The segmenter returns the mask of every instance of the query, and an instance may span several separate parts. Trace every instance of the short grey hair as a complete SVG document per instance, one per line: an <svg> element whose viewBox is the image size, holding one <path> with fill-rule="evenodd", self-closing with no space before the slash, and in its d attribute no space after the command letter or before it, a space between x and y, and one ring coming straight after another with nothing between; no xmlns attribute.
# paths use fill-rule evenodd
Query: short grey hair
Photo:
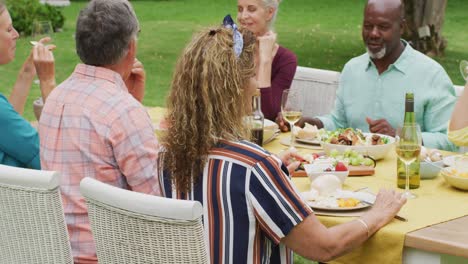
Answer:
<svg viewBox="0 0 468 264"><path fill-rule="evenodd" d="M271 30L275 22L279 7L279 5L282 0L260 0L264 7L265 8L274 8L275 10L271 20L269 21L268 26Z"/></svg>
<svg viewBox="0 0 468 264"><path fill-rule="evenodd" d="M75 40L77 53L83 63L95 66L116 65L127 53L130 42L135 39L139 30L139 25L134 11L128 0L92 0L85 8L81 10L77 20Z"/></svg>

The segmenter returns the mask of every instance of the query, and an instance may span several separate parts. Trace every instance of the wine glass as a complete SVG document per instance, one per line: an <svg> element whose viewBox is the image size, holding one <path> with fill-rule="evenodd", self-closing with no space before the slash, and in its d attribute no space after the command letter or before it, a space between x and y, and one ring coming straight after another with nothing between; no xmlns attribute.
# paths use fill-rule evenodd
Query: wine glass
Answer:
<svg viewBox="0 0 468 264"><path fill-rule="evenodd" d="M465 81L468 81L468 61L464 60L463 59L460 63L459 68L460 68L460 72L462 76Z"/></svg>
<svg viewBox="0 0 468 264"><path fill-rule="evenodd" d="M38 45L38 41L43 38L46 37L52 37L54 31L52 26L51 21L40 21L34 20L32 26L31 33L32 35L32 39L31 44L34 45ZM39 84L39 80L36 78L34 81L35 84Z"/></svg>
<svg viewBox="0 0 468 264"><path fill-rule="evenodd" d="M31 31L33 39L37 40L37 41L42 38L47 36L51 37L53 34L53 28L51 22L52 21L38 21L34 20L32 26L32 31Z"/></svg>
<svg viewBox="0 0 468 264"><path fill-rule="evenodd" d="M417 197L409 191L409 184L410 180L409 173L409 165L413 162L419 157L421 149L422 142L422 138L421 131L419 125L415 124L405 124L397 129L396 140L396 152L398 157L405 165L405 190L403 196L409 199Z"/></svg>
<svg viewBox="0 0 468 264"><path fill-rule="evenodd" d="M289 90L284 90L282 94L281 106L281 110L283 118L290 124L291 132L291 137L290 148L293 149L294 147L294 141L295 141L293 128L295 123L302 117L302 108L301 99L299 91L295 90Z"/></svg>

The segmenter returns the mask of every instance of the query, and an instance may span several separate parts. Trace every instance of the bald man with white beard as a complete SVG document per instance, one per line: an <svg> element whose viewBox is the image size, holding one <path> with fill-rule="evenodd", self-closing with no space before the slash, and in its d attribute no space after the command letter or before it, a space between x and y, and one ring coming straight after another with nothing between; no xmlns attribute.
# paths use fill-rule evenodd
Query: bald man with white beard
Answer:
<svg viewBox="0 0 468 264"><path fill-rule="evenodd" d="M305 122L330 130L349 127L358 128L365 132L379 133L394 136L396 128L403 123L405 95L408 91L414 93L416 121L420 126L422 131L423 143L426 147L448 150L456 150L455 146L447 138L447 125L455 103L456 97L452 82L446 72L440 64L423 54L413 49L401 36L405 24L403 3L399 0L369 0L365 6L362 30L362 36L367 52L350 60L343 68L334 108L330 114L313 118L303 118L296 124L303 127Z"/></svg>

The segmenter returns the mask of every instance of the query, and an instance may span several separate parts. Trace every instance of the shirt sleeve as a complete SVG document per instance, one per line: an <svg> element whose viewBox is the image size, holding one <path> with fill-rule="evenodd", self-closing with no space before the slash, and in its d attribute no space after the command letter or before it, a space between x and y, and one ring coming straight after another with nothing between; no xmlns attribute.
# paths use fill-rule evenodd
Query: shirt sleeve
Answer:
<svg viewBox="0 0 468 264"><path fill-rule="evenodd" d="M458 149L449 140L447 135L448 121L450 118L456 101L456 97L452 82L444 70L441 68L433 77L432 86L430 90L432 93L430 99L426 105L423 118L424 122L422 136L424 145L431 148L435 148L452 151L456 151Z"/></svg>
<svg viewBox="0 0 468 264"><path fill-rule="evenodd" d="M0 151L4 153L4 160L8 160L4 164L11 165L18 165L22 167L36 169L41 169L40 165L39 150L39 137L37 132L21 115L16 112L12 106L3 95L0 95L0 123L2 127L0 139Z"/></svg>
<svg viewBox="0 0 468 264"><path fill-rule="evenodd" d="M321 120L326 130L332 131L338 128L343 128L348 127L348 122L347 122L345 106L344 101L344 94L345 86L348 82L346 80L351 72L347 70L346 64L343 71L340 75L339 85L337 90L336 95L334 106L331 113L326 115L316 117Z"/></svg>
<svg viewBox="0 0 468 264"><path fill-rule="evenodd" d="M160 195L160 189L157 166L158 150L158 144L154 130L149 116L143 107L133 107L118 117L112 124L110 132L110 139L116 161L122 173L127 179L127 181L133 191L156 195Z"/></svg>
<svg viewBox="0 0 468 264"><path fill-rule="evenodd" d="M265 117L266 118L274 121L281 110L281 100L283 91L289 89L293 80L296 71L297 65L297 59L295 55L291 51L284 49L284 52L276 57L276 55L272 64L271 77L271 87L261 87L261 101L262 111Z"/></svg>
<svg viewBox="0 0 468 264"><path fill-rule="evenodd" d="M249 183L249 190L248 197L253 207L255 216L258 221L261 228L275 243L279 244L280 240L288 234L295 226L301 222L308 216L313 213L310 207L301 198L286 173L287 169L281 163L278 159L272 156L268 156L256 164L252 171Z"/></svg>

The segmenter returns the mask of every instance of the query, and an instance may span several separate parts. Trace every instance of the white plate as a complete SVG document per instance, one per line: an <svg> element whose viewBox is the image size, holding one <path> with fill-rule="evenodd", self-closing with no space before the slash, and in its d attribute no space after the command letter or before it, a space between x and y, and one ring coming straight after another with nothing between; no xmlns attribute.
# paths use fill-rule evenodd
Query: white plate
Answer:
<svg viewBox="0 0 468 264"><path fill-rule="evenodd" d="M312 139L314 140L309 139L305 139L297 138L297 137L295 138L297 142L308 144L320 146L321 145L321 141L317 139Z"/></svg>
<svg viewBox="0 0 468 264"><path fill-rule="evenodd" d="M308 201L308 205L313 209L331 211L350 211L362 209L367 208L371 206L370 204L362 203L362 202L357 205L358 206L352 207L340 207L328 206L324 206L320 204L317 203L319 202L312 201Z"/></svg>
<svg viewBox="0 0 468 264"><path fill-rule="evenodd" d="M362 209L370 207L375 200L375 195L364 191L355 192L346 190L338 190L329 197L315 197L315 200L308 200L307 202L309 206L314 209L320 210L337 211L350 211ZM357 206L353 207L345 207L333 206L326 203L330 203L330 201L338 200L340 198L353 198L357 199L361 201ZM303 194L303 198L308 196ZM362 201L367 201L367 203Z"/></svg>

